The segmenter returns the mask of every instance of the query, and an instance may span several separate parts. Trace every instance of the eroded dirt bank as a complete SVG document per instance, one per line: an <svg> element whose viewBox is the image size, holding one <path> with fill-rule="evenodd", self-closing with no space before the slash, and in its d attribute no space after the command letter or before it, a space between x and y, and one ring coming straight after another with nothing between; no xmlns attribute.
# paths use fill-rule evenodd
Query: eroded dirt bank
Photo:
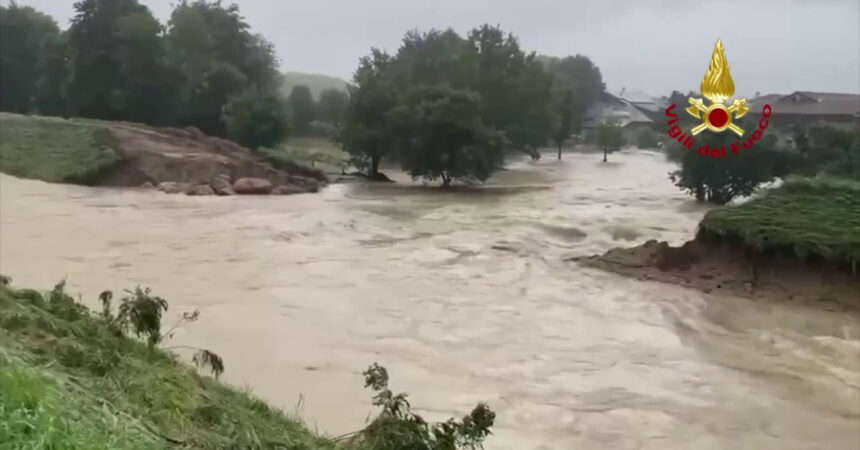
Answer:
<svg viewBox="0 0 860 450"><path fill-rule="evenodd" d="M159 128L140 125L129 125L117 124L108 127L116 150L122 160L99 184L114 186L138 186L148 183L156 186L163 182L170 182L192 186L211 185L217 192L222 179L232 183L243 178L254 178L268 181L274 191L280 186L291 188L291 193L306 192L316 192L326 181L321 174L315 178L277 170L245 148L231 141L205 135L195 128Z"/></svg>
<svg viewBox="0 0 860 450"><path fill-rule="evenodd" d="M668 243L650 240L638 246L627 248L614 248L601 255L569 258L585 266L597 268L643 280L652 280L695 288L707 293L717 292L754 299L815 305L831 310L844 310L855 311L860 309L860 278L828 267L803 264L793 260L778 260L754 261L741 250L713 245L696 240L689 241L679 247L672 247Z"/></svg>

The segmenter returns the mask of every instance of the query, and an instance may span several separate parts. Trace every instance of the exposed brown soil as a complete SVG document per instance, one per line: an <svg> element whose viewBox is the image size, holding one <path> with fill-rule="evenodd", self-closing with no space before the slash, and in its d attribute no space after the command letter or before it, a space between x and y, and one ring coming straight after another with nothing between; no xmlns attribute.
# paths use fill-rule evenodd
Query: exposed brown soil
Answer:
<svg viewBox="0 0 860 450"><path fill-rule="evenodd" d="M121 160L117 167L103 179L101 184L117 186L139 186L148 182L156 185L166 181L192 185L209 184L219 177L228 177L231 182L241 178L259 178L267 180L274 186L286 186L297 187L306 192L316 192L325 181L277 170L261 160L249 150L231 141L206 135L194 128L160 128L137 125L110 125L109 130Z"/></svg>
<svg viewBox="0 0 860 450"><path fill-rule="evenodd" d="M805 264L795 260L755 260L736 248L718 247L698 241L689 241L680 247L671 247L667 243L651 240L637 247L612 249L602 255L572 258L568 261L576 261L585 266L597 268L644 280L652 280L695 288L707 293L718 292L755 299L782 302L797 302L832 309L860 310L860 275L852 275L827 266Z"/></svg>

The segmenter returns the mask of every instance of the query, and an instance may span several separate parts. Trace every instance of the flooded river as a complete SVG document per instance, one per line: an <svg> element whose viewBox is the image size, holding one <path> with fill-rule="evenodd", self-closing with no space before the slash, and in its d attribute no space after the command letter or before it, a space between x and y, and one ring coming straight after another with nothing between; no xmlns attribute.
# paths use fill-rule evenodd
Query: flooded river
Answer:
<svg viewBox="0 0 860 450"><path fill-rule="evenodd" d="M170 302L169 321L185 310L200 309L201 320L175 333L174 343L209 347L225 358L227 382L250 386L256 393L333 435L361 428L372 408L360 372L375 360L390 369L393 389L407 391L418 410L434 419L466 414L478 401L487 401L498 417L488 449L859 449L860 441L860 319L846 314L711 295L675 286L633 280L564 262L565 257L601 253L611 248L657 239L679 244L692 236L704 210L671 186L666 173L673 168L656 154L613 154L605 165L598 155L571 155L559 163L548 154L539 163L517 162L479 191L445 191L413 185L334 185L315 195L237 198L169 196L156 192L53 185L1 176L0 266L19 285L48 288L65 275L71 292L80 292L90 305L101 290L147 285Z"/></svg>

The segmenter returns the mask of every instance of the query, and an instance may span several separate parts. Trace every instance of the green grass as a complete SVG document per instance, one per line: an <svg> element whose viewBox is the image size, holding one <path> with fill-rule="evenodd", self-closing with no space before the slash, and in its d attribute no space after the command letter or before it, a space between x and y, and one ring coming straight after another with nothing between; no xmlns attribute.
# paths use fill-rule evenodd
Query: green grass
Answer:
<svg viewBox="0 0 860 450"><path fill-rule="evenodd" d="M829 178L796 178L787 180L784 185L766 192L760 197L743 204L715 209L706 214L699 227L699 235L707 240L740 244L757 253L789 256L805 260L814 260L830 262L849 269L852 273L856 275L860 258L860 182L849 180Z"/></svg>
<svg viewBox="0 0 860 450"><path fill-rule="evenodd" d="M153 340L150 345L131 335L129 331L160 334L160 308L167 309L166 301L138 289L135 297L122 299L116 316L109 309L97 315L65 293L63 281L48 293L9 287L9 278L0 276L0 449L180 449L396 450L477 450L493 425L495 414L482 403L460 421L452 419L443 423L429 423L411 411L405 393L396 394L388 388L388 372L376 363L364 372L366 384L374 393L372 404L382 409L366 428L334 438L327 438L309 430L302 421L270 406L247 391L236 390L200 373ZM265 348L248 348L266 358Z"/></svg>
<svg viewBox="0 0 860 450"><path fill-rule="evenodd" d="M316 172L333 175L340 174L343 168L348 166L349 155L325 138L309 137L297 137L289 140L285 143L275 148L265 148L258 150L274 167L292 173L297 173L295 166L309 168Z"/></svg>
<svg viewBox="0 0 860 450"><path fill-rule="evenodd" d="M24 353L0 349L0 387L0 441L18 449L113 449L117 448L134 449L145 449L158 448L162 439L147 429L142 422L87 394L71 377L50 366L40 366Z"/></svg>
<svg viewBox="0 0 860 450"><path fill-rule="evenodd" d="M1 286L0 291L0 401L0 449L103 449L172 448L239 449L266 448L314 449L336 448L323 438L309 431L300 420L286 415L250 394L232 389L178 361L174 355L158 349L150 350L144 343L116 332L101 317L94 315L61 292L54 291L47 295L31 290Z"/></svg>
<svg viewBox="0 0 860 450"><path fill-rule="evenodd" d="M23 178L32 178L52 182L67 182L85 184L93 184L117 163L119 159L111 144L111 138L106 126L97 122L81 120L66 120L59 118L39 117L0 113L0 171Z"/></svg>

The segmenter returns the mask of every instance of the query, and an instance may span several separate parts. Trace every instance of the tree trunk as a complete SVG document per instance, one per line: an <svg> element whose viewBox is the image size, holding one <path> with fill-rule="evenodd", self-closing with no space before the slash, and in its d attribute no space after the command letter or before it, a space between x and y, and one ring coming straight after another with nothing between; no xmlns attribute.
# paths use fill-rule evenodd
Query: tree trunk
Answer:
<svg viewBox="0 0 860 450"><path fill-rule="evenodd" d="M379 155L373 155L371 158L371 166L369 176L374 177L378 174L378 168L381 158Z"/></svg>
<svg viewBox="0 0 860 450"><path fill-rule="evenodd" d="M607 150L605 147L603 150L603 162L607 162Z"/></svg>
<svg viewBox="0 0 860 450"><path fill-rule="evenodd" d="M560 141L558 144L558 160L561 160L562 158L562 144Z"/></svg>
<svg viewBox="0 0 860 450"><path fill-rule="evenodd" d="M451 177L446 176L446 174L442 172L441 176L443 180L443 184L442 187L446 187L446 188L450 186L452 179Z"/></svg>

